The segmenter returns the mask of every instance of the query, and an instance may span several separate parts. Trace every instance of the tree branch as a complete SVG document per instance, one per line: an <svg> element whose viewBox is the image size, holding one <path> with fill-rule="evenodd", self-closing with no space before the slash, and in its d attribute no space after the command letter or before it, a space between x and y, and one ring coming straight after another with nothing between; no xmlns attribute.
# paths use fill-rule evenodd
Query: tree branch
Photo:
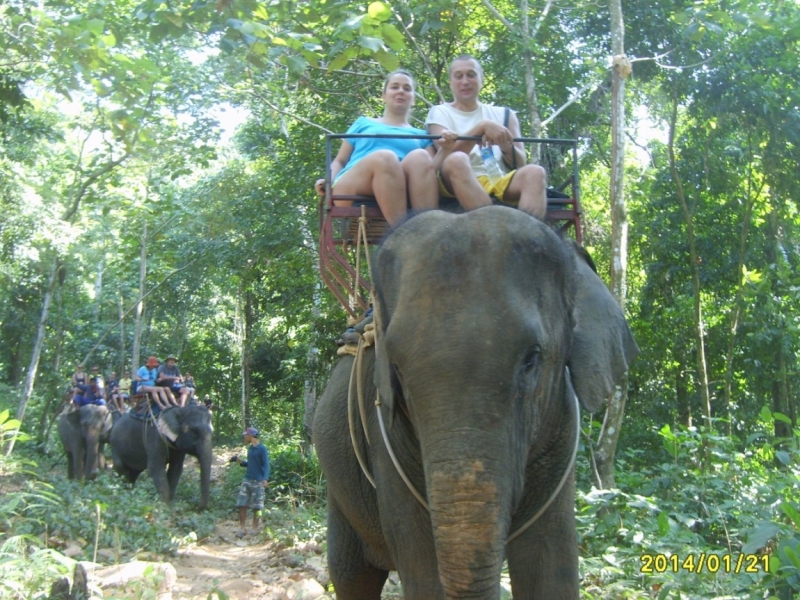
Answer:
<svg viewBox="0 0 800 600"><path fill-rule="evenodd" d="M513 31L513 27L511 23L501 15L497 9L491 4L490 0L481 0L483 5L491 12L493 16L501 22L508 30Z"/></svg>
<svg viewBox="0 0 800 600"><path fill-rule="evenodd" d="M601 84L603 80L595 81L591 81L582 88L573 94L567 102L560 107L551 115L541 123L541 127L544 128L551 122L561 113L574 103L581 99L584 94L589 91L593 91L595 89Z"/></svg>
<svg viewBox="0 0 800 600"><path fill-rule="evenodd" d="M546 4L540 15L539 19L533 28L530 33L530 38L535 38L542 26L552 6L553 2L552 0L547 0Z"/></svg>
<svg viewBox="0 0 800 600"><path fill-rule="evenodd" d="M406 25L399 13L395 11L394 14L403 29L404 32L411 41L417 51L417 52L422 59L426 69L431 78L432 84L437 94L440 103L444 103L445 101L442 91L439 87L433 68L427 55L420 47L417 41Z"/></svg>
<svg viewBox="0 0 800 600"><path fill-rule="evenodd" d="M145 299L174 275L188 268L200 259L204 253L199 256L182 267L176 269L166 275L163 279L153 286L139 299L135 302L131 308L124 312L117 322L107 329L92 348L88 352L82 362L86 365L93 353L103 341L124 319L128 315Z"/></svg>
<svg viewBox="0 0 800 600"><path fill-rule="evenodd" d="M334 132L322 126L300 116L280 108L264 97L256 94L265 104L277 112L290 117L298 121L319 129L329 134Z"/></svg>
<svg viewBox="0 0 800 600"><path fill-rule="evenodd" d="M133 155L131 150L127 150L119 159L110 162L90 174L78 188L73 198L72 206L68 209L62 217L62 220L68 221L76 214L82 200L91 185ZM144 108L146 114L154 98L154 91L152 87L147 102ZM141 124L132 132L131 139L135 140L142 126ZM81 147L81 158L79 158L79 163L82 158L83 146ZM76 172L81 168L79 164Z"/></svg>

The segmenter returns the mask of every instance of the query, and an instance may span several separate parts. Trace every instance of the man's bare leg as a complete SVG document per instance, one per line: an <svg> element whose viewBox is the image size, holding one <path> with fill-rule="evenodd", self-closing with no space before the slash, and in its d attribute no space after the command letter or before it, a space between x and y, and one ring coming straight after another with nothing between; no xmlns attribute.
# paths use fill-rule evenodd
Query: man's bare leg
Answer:
<svg viewBox="0 0 800 600"><path fill-rule="evenodd" d="M491 205L491 199L474 175L468 155L458 151L446 157L442 165L442 176L444 184L454 194L465 211L473 210L485 206Z"/></svg>
<svg viewBox="0 0 800 600"><path fill-rule="evenodd" d="M542 220L546 215L546 174L543 168L538 165L527 165L517 170L505 192L503 200L509 202L518 202L518 209Z"/></svg>

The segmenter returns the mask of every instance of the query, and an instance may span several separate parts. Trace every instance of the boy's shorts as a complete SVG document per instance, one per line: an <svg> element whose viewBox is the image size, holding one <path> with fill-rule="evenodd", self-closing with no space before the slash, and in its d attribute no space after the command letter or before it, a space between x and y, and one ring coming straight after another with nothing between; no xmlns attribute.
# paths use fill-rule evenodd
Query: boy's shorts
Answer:
<svg viewBox="0 0 800 600"><path fill-rule="evenodd" d="M512 202L504 200L503 197L516 171L512 171L507 173L499 180L495 184L491 184L488 176L477 176L476 178L487 194L495 198L505 204L516 206L519 202ZM448 190L441 178L441 171L437 175L439 186L439 192L442 197L449 198L455 198L454 194Z"/></svg>
<svg viewBox="0 0 800 600"><path fill-rule="evenodd" d="M236 504L237 507L245 507L260 511L264 507L265 491L262 482L244 479L240 487Z"/></svg>

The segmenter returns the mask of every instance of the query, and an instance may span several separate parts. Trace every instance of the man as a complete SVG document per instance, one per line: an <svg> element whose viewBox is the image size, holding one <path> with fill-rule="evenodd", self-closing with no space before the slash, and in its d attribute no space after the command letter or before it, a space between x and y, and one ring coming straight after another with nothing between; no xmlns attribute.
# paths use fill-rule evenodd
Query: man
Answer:
<svg viewBox="0 0 800 600"><path fill-rule="evenodd" d="M166 357L164 364L158 366L158 372L156 381L156 385L163 387L167 390L167 394L171 402L179 406L184 406L187 398L190 394L191 390L183 384L183 379L177 364L177 357L170 355ZM174 396L178 396L178 401Z"/></svg>
<svg viewBox="0 0 800 600"><path fill-rule="evenodd" d="M490 194L505 204L517 205L519 209L541 219L546 215L546 174L539 165L528 165L523 143L511 141L521 136L519 122L515 113L507 109L481 103L477 100L483 84L483 70L476 58L463 54L450 63L449 81L454 101L430 108L425 124L430 135L439 135L448 130L453 131L462 136L480 136L489 145L498 146L502 154L502 165L506 175L492 185L489 180L480 152L481 144L462 139L454 144L436 144L444 154L440 171L440 179L443 194L456 197L466 211L492 204Z"/></svg>
<svg viewBox="0 0 800 600"><path fill-rule="evenodd" d="M130 394L132 383L132 378L127 371L119 381L117 388L116 397L117 401L120 406L120 410L124 412L124 405L130 401Z"/></svg>
<svg viewBox="0 0 800 600"><path fill-rule="evenodd" d="M100 373L98 365L94 365L91 370L91 380L95 382L99 391L101 397L105 398L105 381L102 373Z"/></svg>
<svg viewBox="0 0 800 600"><path fill-rule="evenodd" d="M94 404L102 406L107 405L103 398L103 395L95 379L93 377L88 384L77 384L74 389L75 394L73 398L74 405L79 408L85 405Z"/></svg>
<svg viewBox="0 0 800 600"><path fill-rule="evenodd" d="M239 510L240 529L236 536L242 539L246 534L246 517L248 508L253 509L253 534L258 532L260 514L264 506L265 489L268 485L270 470L269 456L266 448L259 440L260 433L255 427L248 427L243 433L245 442L248 446L247 460L242 460L236 456L231 458L231 462L236 462L247 469L238 494L236 505Z"/></svg>

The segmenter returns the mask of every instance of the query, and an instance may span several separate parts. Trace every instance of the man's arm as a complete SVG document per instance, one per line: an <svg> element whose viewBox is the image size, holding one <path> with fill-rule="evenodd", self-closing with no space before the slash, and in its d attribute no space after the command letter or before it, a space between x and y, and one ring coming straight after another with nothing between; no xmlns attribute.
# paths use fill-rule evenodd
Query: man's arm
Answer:
<svg viewBox="0 0 800 600"><path fill-rule="evenodd" d="M510 128L515 121L516 125L516 133L500 124L489 120L482 121L466 132L458 132L458 136L469 137L481 137L483 143L500 146L504 157L508 157L508 165L513 164L513 157L511 153L513 147L519 146L517 155L518 167L526 164L524 157L524 147L521 143L515 144L512 141L514 137L519 137L519 124L513 112L509 124ZM468 154L478 142L470 140L460 140L455 143L452 152L463 152ZM431 123L427 125L430 135L440 135L445 130L444 126L435 123ZM433 141L438 149L440 145L439 140Z"/></svg>
<svg viewBox="0 0 800 600"><path fill-rule="evenodd" d="M527 158L523 142L509 142L504 145L500 144L504 162L509 169L517 169L527 164ZM522 137L519 121L515 113L511 110L510 113L508 129L512 139Z"/></svg>
<svg viewBox="0 0 800 600"><path fill-rule="evenodd" d="M267 488L270 472L270 467L269 456L265 446L262 446L263 452L261 453L262 457L262 485Z"/></svg>

